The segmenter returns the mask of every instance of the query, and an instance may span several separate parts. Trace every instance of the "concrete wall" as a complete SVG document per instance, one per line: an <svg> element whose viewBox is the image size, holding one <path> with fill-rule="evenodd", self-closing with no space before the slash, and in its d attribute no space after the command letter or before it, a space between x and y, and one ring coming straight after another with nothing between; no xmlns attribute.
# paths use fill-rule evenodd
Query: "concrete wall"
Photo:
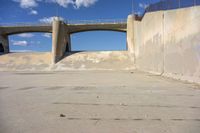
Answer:
<svg viewBox="0 0 200 133"><path fill-rule="evenodd" d="M130 15L129 14L127 21L127 30L128 28L127 33L127 49L129 53L132 58L132 61L136 60L135 59L135 47L133 41L134 43L134 16Z"/></svg>
<svg viewBox="0 0 200 133"><path fill-rule="evenodd" d="M191 7L191 8L176 10L178 11L168 11L164 13L165 18L164 21L165 24L164 29L165 33L164 31L165 40L164 38L165 46L165 54L164 59L165 63L164 70L164 74L167 76L171 76L176 78L180 78L184 80L194 81L200 83L200 16L200 7Z"/></svg>
<svg viewBox="0 0 200 133"><path fill-rule="evenodd" d="M163 71L163 53L164 55L163 48L163 23L163 13L164 12L160 11L155 13L150 13L146 14L141 22L134 22L135 33L134 35L136 54L135 53L136 60L136 64L139 69L151 72L158 73L162 73Z"/></svg>
<svg viewBox="0 0 200 133"><path fill-rule="evenodd" d="M185 80L193 82L197 82L200 83L200 25L199 27L200 21L200 7L189 7L191 8L176 9L178 10L161 11L149 13L146 14L141 22L134 21L134 43L135 47L136 67L140 70L164 75L165 76L172 77L178 79Z"/></svg>

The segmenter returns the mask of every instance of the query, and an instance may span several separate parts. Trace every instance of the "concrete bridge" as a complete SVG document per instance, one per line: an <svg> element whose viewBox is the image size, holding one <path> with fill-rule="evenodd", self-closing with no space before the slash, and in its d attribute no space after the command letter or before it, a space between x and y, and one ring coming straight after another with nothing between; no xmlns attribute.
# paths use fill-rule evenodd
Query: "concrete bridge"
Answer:
<svg viewBox="0 0 200 133"><path fill-rule="evenodd" d="M86 24L68 25L69 33L71 34L80 32L89 31L105 30L110 31L125 32L127 31L127 23L102 23L98 24Z"/></svg>
<svg viewBox="0 0 200 133"><path fill-rule="evenodd" d="M75 33L88 31L92 31L103 30L110 31L123 32L127 32L127 22L121 22L115 23L117 22L109 23L103 23L75 24L68 24L63 21L61 21L57 19L52 22L52 24L40 24L36 25L32 24L27 25L1 26L0 27L0 45L1 43L3 49L1 50L5 53L9 53L9 41L8 36L11 35L23 33L34 32L43 32L52 33L52 45L53 63L55 63L59 61L63 56L66 51L71 51L71 42L70 35Z"/></svg>

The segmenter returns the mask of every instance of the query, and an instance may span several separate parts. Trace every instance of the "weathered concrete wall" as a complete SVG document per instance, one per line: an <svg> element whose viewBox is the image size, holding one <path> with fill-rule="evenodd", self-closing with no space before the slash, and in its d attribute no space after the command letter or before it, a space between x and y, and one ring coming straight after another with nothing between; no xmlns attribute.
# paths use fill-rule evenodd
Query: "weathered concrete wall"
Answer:
<svg viewBox="0 0 200 133"><path fill-rule="evenodd" d="M51 64L51 53L12 53L0 55L0 71L54 71L75 70L127 70L134 69L134 63L130 61L130 57L128 52L126 51L107 51L103 52L69 52L65 54L64 58L57 63L55 64Z"/></svg>
<svg viewBox="0 0 200 133"><path fill-rule="evenodd" d="M189 7L191 8L186 8L174 10L166 11L161 11L149 13L146 14L141 22L134 22L134 43L135 47L136 67L141 70L160 74L178 79L185 80L193 82L197 82L200 83L200 26L199 28L200 20L200 7Z"/></svg>
<svg viewBox="0 0 200 133"><path fill-rule="evenodd" d="M4 35L0 35L0 42L3 46L4 50L4 53L9 53L9 41L8 36Z"/></svg>
<svg viewBox="0 0 200 133"><path fill-rule="evenodd" d="M134 16L133 15L129 15L127 21L127 30L128 28L127 33L127 49L129 53L132 58L133 62L135 59L134 60L135 54L135 47L133 41L134 43Z"/></svg>
<svg viewBox="0 0 200 133"><path fill-rule="evenodd" d="M162 31L163 25L163 13L164 12L160 11L155 13L150 13L146 14L141 22L134 22L134 26L135 30L134 38L135 46L137 51L135 57L136 55L136 67L142 70L145 70L151 72L158 73L162 73L163 71L163 58L164 54L163 49L163 29Z"/></svg>
<svg viewBox="0 0 200 133"><path fill-rule="evenodd" d="M165 16L164 20L165 26L164 24L165 52L164 60L165 62L164 70L164 75L180 79L192 81L200 83L200 16L200 7L192 7L190 8L189 8L164 12L164 16Z"/></svg>
<svg viewBox="0 0 200 133"><path fill-rule="evenodd" d="M51 62L56 63L63 58L64 54L65 54L66 50L71 51L71 49L70 34L69 36L67 25L63 22L58 20L54 20L53 23L52 41L52 55L53 61Z"/></svg>

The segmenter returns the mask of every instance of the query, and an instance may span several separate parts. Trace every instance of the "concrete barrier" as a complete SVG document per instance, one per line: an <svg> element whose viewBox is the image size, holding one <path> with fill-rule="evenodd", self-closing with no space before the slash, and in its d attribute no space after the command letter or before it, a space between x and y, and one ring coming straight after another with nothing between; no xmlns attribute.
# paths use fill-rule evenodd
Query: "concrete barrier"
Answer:
<svg viewBox="0 0 200 133"><path fill-rule="evenodd" d="M161 11L154 13L147 13L144 17L142 21L140 22L135 21L134 24L135 32L137 33L134 33L134 44L136 51L135 57L136 59L136 67L139 69L147 71L161 74L163 71L163 58L164 54L163 49L163 29L162 31L163 25L163 12Z"/></svg>
<svg viewBox="0 0 200 133"><path fill-rule="evenodd" d="M153 12L145 14L144 19L140 22L134 20L134 43L135 49L136 65L137 69L153 73L155 73L174 78L182 80L186 80L192 82L200 83L200 25L199 27L200 21L200 8L198 5L197 7L193 7L173 10Z"/></svg>

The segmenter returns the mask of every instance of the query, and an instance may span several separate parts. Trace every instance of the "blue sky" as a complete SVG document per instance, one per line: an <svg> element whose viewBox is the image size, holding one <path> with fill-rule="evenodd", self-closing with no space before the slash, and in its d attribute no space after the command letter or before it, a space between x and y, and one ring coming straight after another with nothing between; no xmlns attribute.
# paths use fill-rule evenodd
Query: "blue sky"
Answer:
<svg viewBox="0 0 200 133"><path fill-rule="evenodd" d="M158 2L160 0L1 0L0 11L0 24L26 23L32 23L47 22L51 21L53 16L58 16L66 20L86 20L109 19L117 20L120 19L127 19L127 17L132 11L132 4L133 2L135 12L142 12L147 4L152 3ZM75 34L71 36L72 46L72 50L126 50L126 35L125 33L106 31L100 31L96 32L86 32ZM49 34L39 33L20 34L9 36L10 48L13 52L14 51L51 51L51 37Z"/></svg>

